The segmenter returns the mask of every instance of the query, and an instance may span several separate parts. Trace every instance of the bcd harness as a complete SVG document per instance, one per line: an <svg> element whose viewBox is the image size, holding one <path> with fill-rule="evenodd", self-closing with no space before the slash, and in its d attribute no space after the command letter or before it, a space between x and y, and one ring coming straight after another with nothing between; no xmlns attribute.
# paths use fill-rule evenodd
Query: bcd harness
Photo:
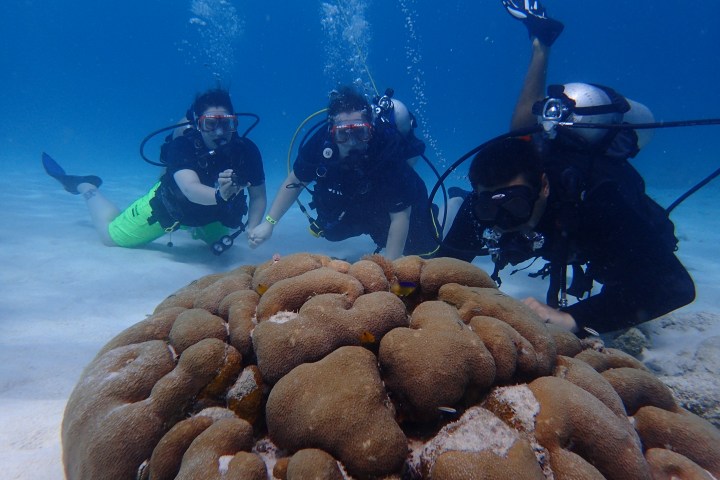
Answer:
<svg viewBox="0 0 720 480"><path fill-rule="evenodd" d="M158 222L169 233L177 229L180 225L195 226L207 223L206 218L198 219L191 218L183 208L181 203L188 202L182 193L173 185L173 181L166 172L161 179L161 183L150 203L152 214L148 219L149 225ZM213 175L213 168L218 160L218 155L224 155L222 148L228 148L235 142L244 142L244 137L235 137L226 145L214 150L209 150L203 142L200 132L193 128L186 128L182 134L184 139L190 143L195 165L200 177L208 179ZM223 206L218 205L218 214L216 219L232 229L242 226L242 218L247 212L247 204L244 189L240 191L230 202ZM169 135L161 148L161 158L164 164L169 164L165 160L170 153L171 143L179 140ZM241 165L234 166L234 170L239 171L241 167L242 159L239 159Z"/></svg>
<svg viewBox="0 0 720 480"><path fill-rule="evenodd" d="M586 155L575 152L566 152L561 160L547 163L544 169L550 181L552 201L547 205L551 221L550 230L546 230L549 239L536 232L515 232L502 236L489 233L484 234L488 251L495 263L492 278L500 285L499 272L509 264L516 265L529 259L543 257L548 261L541 269L528 275L532 277L550 278L545 302L551 307L562 308L568 306L568 294L580 299L589 294L596 279L596 273L582 249L573 244L581 228L580 224L583 206L587 198L594 198L593 191L612 183L619 189L628 189L629 207L642 214L657 236L657 242L670 251L677 250L677 239L674 235L674 227L665 210L648 197L642 189L642 178L627 160L610 157L606 155ZM568 265L572 270L572 283L567 285Z"/></svg>

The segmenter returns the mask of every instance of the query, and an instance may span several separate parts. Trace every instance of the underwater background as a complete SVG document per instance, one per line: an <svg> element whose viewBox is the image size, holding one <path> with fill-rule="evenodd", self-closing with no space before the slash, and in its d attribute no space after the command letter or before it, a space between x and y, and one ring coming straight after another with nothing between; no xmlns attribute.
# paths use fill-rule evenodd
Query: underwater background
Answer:
<svg viewBox="0 0 720 480"><path fill-rule="evenodd" d="M403 0L390 1L354 0L332 1L129 0L122 2L8 0L0 18L0 53L3 114L0 118L1 164L23 174L43 175L39 160L41 150L50 153L72 174L96 174L112 184L114 174L131 175L144 190L160 174L159 169L143 162L138 153L139 142L150 132L180 120L197 93L219 84L230 89L237 111L258 113L262 120L249 136L259 145L265 161L270 202L287 170L288 147L296 128L309 115L325 106L328 92L339 83L361 82L382 92L389 86L415 113L428 146L427 155L441 172L469 149L506 131L529 58L530 46L524 26L506 13L499 0L434 2ZM547 83L581 81L605 84L650 107L658 121L720 117L718 46L720 42L720 13L715 2L652 1L648 0L603 2L546 0L547 13L565 23L565 30L553 47ZM720 166L719 127L660 129L634 163L647 179L648 188L687 188ZM147 144L147 156L156 160L162 135ZM449 181L465 185L466 162ZM431 189L434 182L432 171L419 166Z"/></svg>
<svg viewBox="0 0 720 480"><path fill-rule="evenodd" d="M474 147L506 131L531 53L526 28L507 14L500 0L439 2L359 0L329 1L128 0L123 2L4 0L0 14L0 306L0 465L3 479L55 480L62 477L60 427L66 402L83 369L109 339L146 317L162 299L199 277L305 250L354 261L376 247L367 236L336 243L310 236L304 216L294 206L270 241L251 251L244 242L218 258L184 231L158 241L139 249L106 248L98 240L81 197L68 194L41 169L40 152L47 151L70 173L103 177L103 192L122 209L146 193L162 170L143 161L138 153L141 141L152 132L181 120L196 94L219 84L230 89L237 111L258 113L262 120L250 134L263 154L270 202L287 172L288 149L296 130L306 118L326 106L328 92L339 83L359 82L382 93L388 86L416 113L419 134L427 143L427 156L441 172ZM549 15L564 22L565 30L553 47L547 83L579 81L605 84L652 109L657 120L670 121L720 117L719 71L720 13L716 2L546 0ZM693 276L698 294L692 305L646 325L653 347L643 353L643 361L656 373L676 382L691 382L693 372L705 371L705 364L694 360L702 342L720 338L720 218L717 214L720 180L714 181L671 213L681 242L678 255ZM649 193L665 206L720 166L720 126L657 129L653 139L632 162L645 177ZM543 298L547 284L524 273L506 277L502 291L516 298ZM708 394L716 405L717 378L687 389ZM467 162L448 177L448 184L466 185ZM163 134L147 142L146 155L156 161ZM417 164L430 189L436 181L430 168ZM493 266L486 256L472 262L489 272Z"/></svg>

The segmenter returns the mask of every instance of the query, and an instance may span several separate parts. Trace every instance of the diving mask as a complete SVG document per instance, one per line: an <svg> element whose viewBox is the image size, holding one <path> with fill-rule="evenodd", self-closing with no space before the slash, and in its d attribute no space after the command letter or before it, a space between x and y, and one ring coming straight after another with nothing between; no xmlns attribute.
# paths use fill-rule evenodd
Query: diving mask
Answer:
<svg viewBox="0 0 720 480"><path fill-rule="evenodd" d="M535 203L538 197L536 190L526 185L515 185L491 191L473 192L471 201L472 212L477 221L483 224L496 226L504 230L511 230L529 221L532 215Z"/></svg>
<svg viewBox="0 0 720 480"><path fill-rule="evenodd" d="M572 106L566 101L560 98L546 98L545 100L535 103L533 107L533 114L540 117L544 121L553 121L557 122L566 120L572 111Z"/></svg>
<svg viewBox="0 0 720 480"><path fill-rule="evenodd" d="M335 143L341 144L349 141L352 139L356 142L369 142L372 134L372 125L367 122L349 122L332 125L331 134Z"/></svg>
<svg viewBox="0 0 720 480"><path fill-rule="evenodd" d="M236 115L224 114L220 114L216 115L203 115L198 118L198 129L204 132L213 132L220 130L225 133L234 132L237 130L238 124L238 119Z"/></svg>

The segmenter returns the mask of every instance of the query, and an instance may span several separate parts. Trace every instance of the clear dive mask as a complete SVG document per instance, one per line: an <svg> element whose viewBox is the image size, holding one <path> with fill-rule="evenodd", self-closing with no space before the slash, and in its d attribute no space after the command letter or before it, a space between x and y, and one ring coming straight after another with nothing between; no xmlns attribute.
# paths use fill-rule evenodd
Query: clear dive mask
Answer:
<svg viewBox="0 0 720 480"><path fill-rule="evenodd" d="M556 128L559 123L567 120L573 111L574 107L574 102L569 99L550 97L544 99L535 103L532 108L532 113L538 117L539 121L542 126L545 133L549 138L554 139L557 133Z"/></svg>
<svg viewBox="0 0 720 480"><path fill-rule="evenodd" d="M203 115L198 118L198 130L205 132L215 132L219 130L225 133L237 132L238 120L237 115L227 114L218 114L216 115Z"/></svg>
<svg viewBox="0 0 720 480"><path fill-rule="evenodd" d="M331 134L335 143L340 144L345 143L353 139L356 143L363 142L369 142L372 134L372 125L367 122L348 122L333 125L331 129Z"/></svg>

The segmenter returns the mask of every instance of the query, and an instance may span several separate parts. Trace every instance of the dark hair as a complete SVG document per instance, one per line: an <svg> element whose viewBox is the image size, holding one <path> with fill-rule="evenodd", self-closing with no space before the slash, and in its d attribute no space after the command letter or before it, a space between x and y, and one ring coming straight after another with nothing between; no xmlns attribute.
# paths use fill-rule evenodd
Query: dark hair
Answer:
<svg viewBox="0 0 720 480"><path fill-rule="evenodd" d="M230 96L228 91L220 88L216 88L197 95L188 113L193 115L187 119L195 123L205 110L212 106L223 107L233 114L234 110Z"/></svg>
<svg viewBox="0 0 720 480"><path fill-rule="evenodd" d="M542 172L540 163L530 140L512 137L490 145L479 152L474 158L470 166L469 177L473 189L479 186L489 188L506 184L521 175L528 184L534 188L540 190Z"/></svg>
<svg viewBox="0 0 720 480"><path fill-rule="evenodd" d="M339 113L348 112L363 111L365 116L370 119L370 106L365 96L352 87L348 86L343 86L338 89L330 93L330 101L328 105L328 116L333 117Z"/></svg>

